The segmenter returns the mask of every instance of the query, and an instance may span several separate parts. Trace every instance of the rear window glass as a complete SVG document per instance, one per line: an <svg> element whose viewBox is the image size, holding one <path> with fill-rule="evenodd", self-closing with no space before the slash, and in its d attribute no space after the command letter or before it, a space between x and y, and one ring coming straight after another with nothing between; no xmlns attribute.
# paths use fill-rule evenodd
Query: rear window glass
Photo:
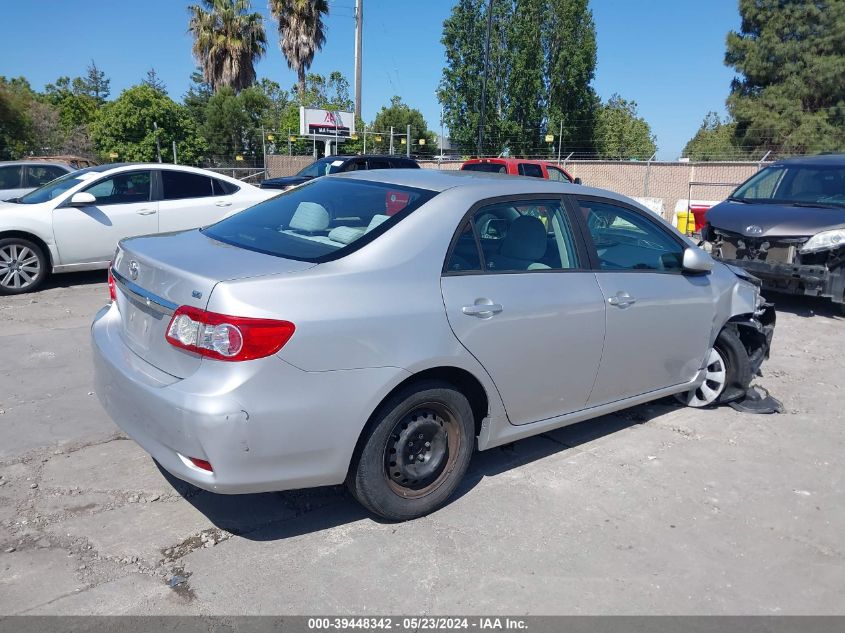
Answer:
<svg viewBox="0 0 845 633"><path fill-rule="evenodd" d="M507 173L506 165L498 163L469 163L462 166L461 170L468 171L486 172L493 173Z"/></svg>
<svg viewBox="0 0 845 633"><path fill-rule="evenodd" d="M220 241L247 249L296 260L319 262L335 259L355 250L383 233L435 196L437 192L382 183L332 178L321 178L263 202L202 230L206 235Z"/></svg>

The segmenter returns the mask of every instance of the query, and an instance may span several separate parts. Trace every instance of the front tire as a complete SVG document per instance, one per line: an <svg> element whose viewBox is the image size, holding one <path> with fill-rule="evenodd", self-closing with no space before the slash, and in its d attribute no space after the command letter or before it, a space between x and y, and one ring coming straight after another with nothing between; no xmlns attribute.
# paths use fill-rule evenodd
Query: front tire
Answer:
<svg viewBox="0 0 845 633"><path fill-rule="evenodd" d="M364 438L347 480L348 487L357 500L372 513L389 520L402 521L424 516L441 507L452 494L466 471L474 448L474 423L472 409L466 397L447 383L428 381L410 386L396 393L377 412Z"/></svg>
<svg viewBox="0 0 845 633"><path fill-rule="evenodd" d="M748 355L738 335L731 329L725 328L720 333L713 347L708 353L705 381L697 388L676 396L681 403L694 408L702 408L734 401L744 397L752 377Z"/></svg>
<svg viewBox="0 0 845 633"><path fill-rule="evenodd" d="M43 249L30 240L18 237L0 238L0 295L10 295L27 293L36 290L46 278L48 270L48 261Z"/></svg>

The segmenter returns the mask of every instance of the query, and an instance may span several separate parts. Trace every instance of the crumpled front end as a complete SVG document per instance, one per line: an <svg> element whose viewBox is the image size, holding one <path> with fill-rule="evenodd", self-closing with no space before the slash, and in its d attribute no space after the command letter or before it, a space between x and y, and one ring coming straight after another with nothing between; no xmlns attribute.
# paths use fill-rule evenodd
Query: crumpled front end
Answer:
<svg viewBox="0 0 845 633"><path fill-rule="evenodd" d="M802 248L811 236L787 237L751 237L718 229L708 225L702 235L708 249L714 257L726 263L743 268L761 280L764 289L792 294L815 296L831 299L839 304L845 301L845 245L811 252L802 252Z"/></svg>

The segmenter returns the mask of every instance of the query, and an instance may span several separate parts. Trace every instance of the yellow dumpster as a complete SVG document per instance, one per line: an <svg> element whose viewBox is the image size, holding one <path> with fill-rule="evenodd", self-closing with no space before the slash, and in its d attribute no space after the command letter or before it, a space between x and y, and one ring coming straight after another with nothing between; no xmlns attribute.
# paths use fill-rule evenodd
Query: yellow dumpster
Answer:
<svg viewBox="0 0 845 633"><path fill-rule="evenodd" d="M691 235L693 232L695 224L695 219L693 213L686 211L676 211L677 223L677 227L680 232L686 235Z"/></svg>

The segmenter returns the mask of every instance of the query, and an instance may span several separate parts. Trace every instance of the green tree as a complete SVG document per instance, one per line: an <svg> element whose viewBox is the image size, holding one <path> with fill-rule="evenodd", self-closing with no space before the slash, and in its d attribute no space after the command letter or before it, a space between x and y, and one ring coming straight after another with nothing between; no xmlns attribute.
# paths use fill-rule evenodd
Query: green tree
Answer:
<svg viewBox="0 0 845 633"><path fill-rule="evenodd" d="M841 0L740 0L741 29L728 35L725 62L740 74L733 82L727 106L736 122L736 135L739 144L760 153L769 150L783 154L845 149L845 13L845 2Z"/></svg>
<svg viewBox="0 0 845 633"><path fill-rule="evenodd" d="M709 112L705 117L700 127L694 136L685 146L682 155L694 161L738 160L745 157L743 150L737 146L735 138L736 128L736 123L728 119L723 121L716 112Z"/></svg>
<svg viewBox="0 0 845 633"><path fill-rule="evenodd" d="M150 68L141 83L163 94L167 94L166 84L164 82L159 76L155 68Z"/></svg>
<svg viewBox="0 0 845 633"><path fill-rule="evenodd" d="M540 144L545 125L545 101L543 56L537 53L542 50L540 25L544 0L517 0L510 24L511 60L510 79L507 89L506 129L510 132L511 137L507 143L509 149L513 154L528 155L535 153Z"/></svg>
<svg viewBox="0 0 845 633"><path fill-rule="evenodd" d="M95 119L99 106L98 101L82 90L79 77L73 80L65 76L57 79L55 83L46 85L44 93L44 99L58 110L60 123L66 134L70 134L79 128L86 126Z"/></svg>
<svg viewBox="0 0 845 633"><path fill-rule="evenodd" d="M0 160L8 160L21 157L32 144L32 136L31 121L26 117L27 99L23 98L15 86L4 77L0 77Z"/></svg>
<svg viewBox="0 0 845 633"><path fill-rule="evenodd" d="M201 129L208 146L210 155L216 159L221 158L230 159L236 155L247 155L254 158L261 156L263 150L261 134L261 127L264 122L264 118L270 106L270 100L258 86L251 86L237 94L230 88L224 87L209 99L205 113L205 121Z"/></svg>
<svg viewBox="0 0 845 633"><path fill-rule="evenodd" d="M250 13L250 0L202 0L201 4L189 6L189 32L193 37L193 53L202 70L204 79L215 91L225 86L237 92L253 84L256 78L254 63L266 53L266 37L261 13Z"/></svg>
<svg viewBox="0 0 845 633"><path fill-rule="evenodd" d="M375 152L388 153L390 146L390 127L394 129L394 154L406 154L407 143L403 145L402 140L407 135L407 126L411 125L411 154L425 156L432 155L436 150L436 137L429 129L424 117L420 111L405 104L399 96L393 96L389 106L383 106L377 114L371 127L372 131L368 133L368 152L371 146ZM377 134L381 134L381 141L374 140ZM425 139L424 145L419 143L420 139Z"/></svg>
<svg viewBox="0 0 845 633"><path fill-rule="evenodd" d="M628 159L647 160L657 151L656 140L647 122L637 114L637 102L624 99L615 93L607 103L601 106L597 112L596 131L596 149L599 158L610 160L624 160Z"/></svg>
<svg viewBox="0 0 845 633"><path fill-rule="evenodd" d="M203 77L202 70L198 67L190 76L191 83L187 92L183 97L183 103L198 126L202 125L205 119L205 109L209 100L214 93L211 85L206 82Z"/></svg>
<svg viewBox="0 0 845 633"><path fill-rule="evenodd" d="M86 76L73 79L73 92L76 94L83 94L92 98L98 105L102 105L106 101L110 95L110 79L106 77L105 72L99 69L93 59L86 70Z"/></svg>
<svg viewBox="0 0 845 633"><path fill-rule="evenodd" d="M96 119L89 127L96 148L101 156L108 157L110 152L117 152L121 161L151 161L156 159L156 140L158 136L163 160L172 160L172 142L176 141L179 163L198 164L205 154L207 146L187 108L174 102L165 94L147 85L141 84L123 91L117 99L104 105Z"/></svg>
<svg viewBox="0 0 845 633"><path fill-rule="evenodd" d="M296 72L298 80L298 92L300 100L304 100L306 74L312 63L316 52L321 49L325 41L325 27L322 18L329 13L328 0L270 0L270 11L277 21L280 38L280 47L290 69Z"/></svg>
<svg viewBox="0 0 845 633"><path fill-rule="evenodd" d="M596 64L597 52L595 28L587 0L549 0L549 9L543 22L548 88L547 114L548 120L548 132L560 137L562 124L562 144L568 151L583 154L592 152L596 113L601 102L592 87Z"/></svg>
<svg viewBox="0 0 845 633"><path fill-rule="evenodd" d="M486 37L486 0L458 0L444 24L441 42L445 46L446 61L437 93L443 108L444 123L449 129L452 143L466 153L476 153L480 118L482 85L484 72L484 44ZM507 146L511 132L504 120L508 106L507 79L511 72L512 58L509 42L510 30L508 26L513 15L513 0L500 0L493 3L494 11L491 34L488 80L484 108L484 145L481 149L483 154L498 153Z"/></svg>

